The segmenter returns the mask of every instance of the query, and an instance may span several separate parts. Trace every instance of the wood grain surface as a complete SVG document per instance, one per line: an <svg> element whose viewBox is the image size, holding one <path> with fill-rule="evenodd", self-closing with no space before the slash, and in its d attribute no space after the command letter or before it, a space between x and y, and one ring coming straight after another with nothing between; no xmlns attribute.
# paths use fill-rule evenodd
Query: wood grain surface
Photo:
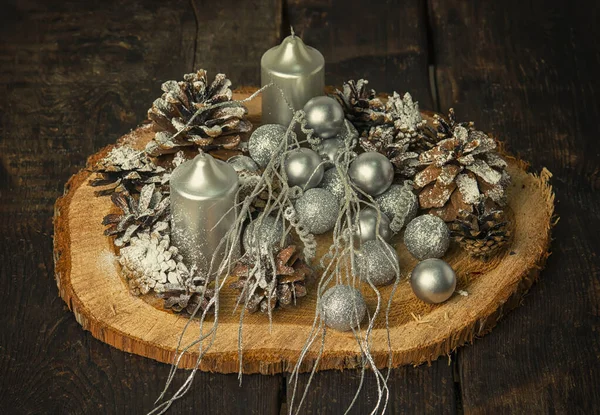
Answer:
<svg viewBox="0 0 600 415"><path fill-rule="evenodd" d="M506 317L490 335L431 365L394 369L390 382L392 397L390 413L593 413L598 411L600 374L600 277L598 255L600 219L598 68L600 62L598 12L595 2L587 0L568 5L538 0L530 2L394 1L254 1L250 2L182 0L105 1L8 0L0 12L0 214L0 289L4 299L0 304L0 413L146 413L158 395L169 366L111 348L82 330L59 297L53 278L52 237L52 207L68 178L85 165L85 158L143 122L149 105L160 93L160 83L200 67L226 72L237 85L258 85L258 57L284 35L289 23L328 58L328 83L337 84L344 79L366 76L380 91L411 90L424 107L444 112L453 105L459 116L477 121L480 128L497 134L538 172L544 165L553 172L560 220L554 231L553 253L542 276L520 308ZM240 389L236 375L200 374L189 394L175 404L171 413L211 412L277 414L285 404L288 388L284 376L247 375ZM315 379L304 413L343 413L359 382L355 371L320 373ZM373 380L369 380L353 412L368 413L373 405Z"/></svg>

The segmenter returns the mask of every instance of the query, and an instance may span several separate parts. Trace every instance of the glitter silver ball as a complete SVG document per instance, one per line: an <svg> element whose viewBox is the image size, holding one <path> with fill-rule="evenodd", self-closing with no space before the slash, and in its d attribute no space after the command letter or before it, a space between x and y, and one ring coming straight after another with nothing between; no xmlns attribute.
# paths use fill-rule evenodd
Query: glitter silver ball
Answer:
<svg viewBox="0 0 600 415"><path fill-rule="evenodd" d="M375 152L367 152L359 155L349 166L348 173L355 185L364 192L372 196L380 195L388 189L392 183L394 176L394 168L390 161L382 154Z"/></svg>
<svg viewBox="0 0 600 415"><path fill-rule="evenodd" d="M340 201L344 198L345 192L344 185L340 176L336 169L330 169L325 171L324 175L319 187L329 191Z"/></svg>
<svg viewBox="0 0 600 415"><path fill-rule="evenodd" d="M305 115L308 127L314 131L316 135L323 139L331 138L337 135L343 127L345 118L343 109L339 103L334 99L326 96L319 96L309 100L303 108Z"/></svg>
<svg viewBox="0 0 600 415"><path fill-rule="evenodd" d="M304 189L309 189L318 186L322 179L324 172L324 168L321 157L313 150L306 148L300 148L290 152L285 161L285 170L288 180L289 187L298 186Z"/></svg>
<svg viewBox="0 0 600 415"><path fill-rule="evenodd" d="M445 301L451 297L455 290L456 286L456 276L454 271L450 265L441 259L431 258L418 263L411 273L410 281L413 292L421 300L428 303L440 303Z"/></svg>
<svg viewBox="0 0 600 415"><path fill-rule="evenodd" d="M364 281L370 280L374 285L378 286L388 284L394 280L399 261L398 256L394 248L390 245L380 240L371 240L363 243L357 254L357 266L360 279Z"/></svg>
<svg viewBox="0 0 600 415"><path fill-rule="evenodd" d="M245 251L253 256L256 252L256 248L261 256L277 250L280 246L280 243L283 232L283 224L281 219L278 220L271 216L264 216L261 222L257 219L250 223L246 228L242 240ZM286 238L286 242L289 241L289 234Z"/></svg>
<svg viewBox="0 0 600 415"><path fill-rule="evenodd" d="M306 191L296 202L295 206L298 217L303 225L313 234L321 234L329 231L333 229L337 220L339 212L339 203L337 198L330 192L321 188L314 188Z"/></svg>
<svg viewBox="0 0 600 415"><path fill-rule="evenodd" d="M417 196L413 193L411 185L407 184L402 185L392 184L387 191L374 198L380 209L391 220L390 227L393 232L397 233L413 219L417 216L418 202Z"/></svg>
<svg viewBox="0 0 600 415"><path fill-rule="evenodd" d="M450 240L450 235L448 227L442 219L433 215L426 214L415 218L407 225L404 236L404 242L409 252L416 258L420 260L431 258L440 258L445 254L449 246Z"/></svg>
<svg viewBox="0 0 600 415"><path fill-rule="evenodd" d="M237 155L228 159L227 162L233 167L236 172L245 171L254 172L259 170L260 168L256 162L250 157L243 155Z"/></svg>
<svg viewBox="0 0 600 415"><path fill-rule="evenodd" d="M284 126L277 124L267 124L259 127L252 133L248 141L248 150L251 158L262 168L266 167L279 146L286 133L286 129Z"/></svg>
<svg viewBox="0 0 600 415"><path fill-rule="evenodd" d="M377 234L377 226L378 214L376 209L369 207L361 209L358 216L358 235L357 235L362 243L377 239L377 235L382 237L388 243L392 236L390 228L390 222L387 216L383 213L380 214L379 221L379 233Z"/></svg>
<svg viewBox="0 0 600 415"><path fill-rule="evenodd" d="M361 321L364 319L367 310L366 303L360 291L348 285L337 285L327 290L322 296L321 301L321 314L327 327L340 331L348 331L359 326Z"/></svg>
<svg viewBox="0 0 600 415"><path fill-rule="evenodd" d="M334 167L335 158L339 150L344 148L344 143L337 138L333 138L322 141L321 146L319 153L322 156L326 157L328 161L325 166L328 169Z"/></svg>

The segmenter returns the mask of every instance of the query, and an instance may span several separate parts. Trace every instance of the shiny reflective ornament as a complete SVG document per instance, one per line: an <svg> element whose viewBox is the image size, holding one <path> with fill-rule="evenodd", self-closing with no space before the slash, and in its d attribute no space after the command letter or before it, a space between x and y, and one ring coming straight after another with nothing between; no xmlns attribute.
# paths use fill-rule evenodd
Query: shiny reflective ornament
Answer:
<svg viewBox="0 0 600 415"><path fill-rule="evenodd" d="M302 225L306 227L310 233L317 235L330 231L334 228L339 212L339 206L338 199L331 193L325 189L317 188L313 188L306 191L296 202L295 209Z"/></svg>
<svg viewBox="0 0 600 415"><path fill-rule="evenodd" d="M332 138L336 136L343 129L345 117L343 109L339 103L334 99L326 96L318 96L308 101L304 107L307 126L314 131L316 135L323 139Z"/></svg>
<svg viewBox="0 0 600 415"><path fill-rule="evenodd" d="M445 254L449 246L450 240L450 235L449 230L444 221L436 216L427 214L415 218L407 225L404 236L404 242L409 252L416 258L420 260L431 258L440 258Z"/></svg>
<svg viewBox="0 0 600 415"><path fill-rule="evenodd" d="M364 299L359 290L347 285L336 285L325 292L321 297L320 312L327 327L340 331L348 331L359 326L366 314L367 307Z"/></svg>
<svg viewBox="0 0 600 415"><path fill-rule="evenodd" d="M327 139L321 142L321 148L319 154L329 161L325 164L325 168L328 169L334 167L335 158L339 150L344 148L344 143L340 139L336 138Z"/></svg>
<svg viewBox="0 0 600 415"><path fill-rule="evenodd" d="M379 234L387 243L391 239L392 233L389 226L390 222L388 218L384 213L380 213L379 218L379 231L377 232L378 213L376 209L369 207L361 209L358 216L358 236L360 239L361 243L376 239Z"/></svg>
<svg viewBox="0 0 600 415"><path fill-rule="evenodd" d="M283 224L281 218L278 220L271 216L263 216L261 220L257 219L252 222L246 227L243 238L243 246L246 252L254 255L258 249L258 252L261 256L266 255L271 252L275 251L280 247L283 231ZM284 243L290 241L287 237Z"/></svg>
<svg viewBox="0 0 600 415"><path fill-rule="evenodd" d="M286 129L284 126L277 124L267 124L259 127L251 134L248 143L248 150L251 158L262 168L266 167L269 162L276 152L281 142L284 138L286 133Z"/></svg>
<svg viewBox="0 0 600 415"><path fill-rule="evenodd" d="M254 172L260 169L257 163L250 157L243 155L238 155L232 157L227 160L227 163L231 165L236 172L245 171Z"/></svg>
<svg viewBox="0 0 600 415"><path fill-rule="evenodd" d="M394 178L394 168L390 161L382 154L375 152L367 152L359 155L350 165L348 172L349 176L357 187L364 192L372 196L376 196L381 194L389 188Z"/></svg>
<svg viewBox="0 0 600 415"><path fill-rule="evenodd" d="M456 286L456 276L454 271L450 265L441 259L432 258L419 262L411 273L410 281L413 292L421 300L428 303L442 303L451 297L455 290Z"/></svg>
<svg viewBox="0 0 600 415"><path fill-rule="evenodd" d="M236 213L233 207L238 186L238 177L233 167L225 162L218 160L207 154L201 153L194 158L179 165L173 172L170 179L171 219L171 234L173 242L189 265L196 264L200 276L208 276L212 257L216 255L213 266L217 268L225 253L222 246L217 253L217 248L221 240L235 221Z"/></svg>
<svg viewBox="0 0 600 415"><path fill-rule="evenodd" d="M337 170L335 169L330 169L325 171L324 175L319 187L329 191L340 201L344 198L345 193L345 189L344 184Z"/></svg>
<svg viewBox="0 0 600 415"><path fill-rule="evenodd" d="M285 166L285 170L288 180L289 187L299 186L303 189L309 189L318 186L322 179L324 172L324 168L321 157L313 150L306 148L300 148L290 152L286 159Z"/></svg>
<svg viewBox="0 0 600 415"><path fill-rule="evenodd" d="M385 285L391 283L399 272L399 259L395 249L385 242L378 240L370 240L363 244L357 254L357 266L360 279L364 281L371 281L375 286Z"/></svg>
<svg viewBox="0 0 600 415"><path fill-rule="evenodd" d="M354 139L357 139L359 134L357 130L354 126L349 120L345 119L344 124L340 131L337 135L332 138L338 139L344 143L349 142Z"/></svg>
<svg viewBox="0 0 600 415"><path fill-rule="evenodd" d="M393 184L387 191L378 196L374 199L382 211L391 220L390 228L393 232L397 233L413 219L417 216L418 202L417 196L413 193L412 186L408 184L401 185Z"/></svg>

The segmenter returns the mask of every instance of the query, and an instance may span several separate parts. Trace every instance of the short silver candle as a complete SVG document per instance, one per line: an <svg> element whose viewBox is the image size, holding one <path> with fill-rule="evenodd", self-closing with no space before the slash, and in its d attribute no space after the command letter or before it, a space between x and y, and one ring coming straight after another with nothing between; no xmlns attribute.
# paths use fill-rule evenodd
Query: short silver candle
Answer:
<svg viewBox="0 0 600 415"><path fill-rule="evenodd" d="M200 275L207 276L210 270L211 262L221 240L229 229L234 223L236 214L233 208L238 185L238 177L233 167L227 163L216 159L209 155L202 153L193 159L182 164L173 171L170 181L172 239L189 265L196 264ZM213 263L212 274L216 271L225 253L225 246L221 246Z"/></svg>
<svg viewBox="0 0 600 415"><path fill-rule="evenodd" d="M286 37L281 44L270 49L261 58L261 86L271 83L276 85L266 89L262 94L262 124L272 123L288 126L294 114L289 106L293 107L294 111L300 110L313 97L323 95L324 91L324 57L318 50L304 44L302 40L292 32L290 36Z"/></svg>

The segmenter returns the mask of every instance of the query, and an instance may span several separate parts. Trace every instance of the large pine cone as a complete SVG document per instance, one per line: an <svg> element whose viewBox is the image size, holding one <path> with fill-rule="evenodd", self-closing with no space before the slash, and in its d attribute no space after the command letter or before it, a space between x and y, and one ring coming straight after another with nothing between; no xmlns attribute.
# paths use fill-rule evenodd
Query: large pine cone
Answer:
<svg viewBox="0 0 600 415"><path fill-rule="evenodd" d="M222 149L236 149L241 140L239 134L249 132L252 127L251 123L246 119L247 109L242 105L232 100L231 81L223 74L217 74L213 82L209 85L207 79L206 71L201 69L196 72L184 75L184 81L168 81L162 84L163 95L154 102L148 113L148 118L153 122L153 126L156 133L154 139L146 146L146 152L153 156L177 152L181 147L196 146L208 153ZM222 104L222 106L201 112L196 115L197 111L216 104Z"/></svg>

